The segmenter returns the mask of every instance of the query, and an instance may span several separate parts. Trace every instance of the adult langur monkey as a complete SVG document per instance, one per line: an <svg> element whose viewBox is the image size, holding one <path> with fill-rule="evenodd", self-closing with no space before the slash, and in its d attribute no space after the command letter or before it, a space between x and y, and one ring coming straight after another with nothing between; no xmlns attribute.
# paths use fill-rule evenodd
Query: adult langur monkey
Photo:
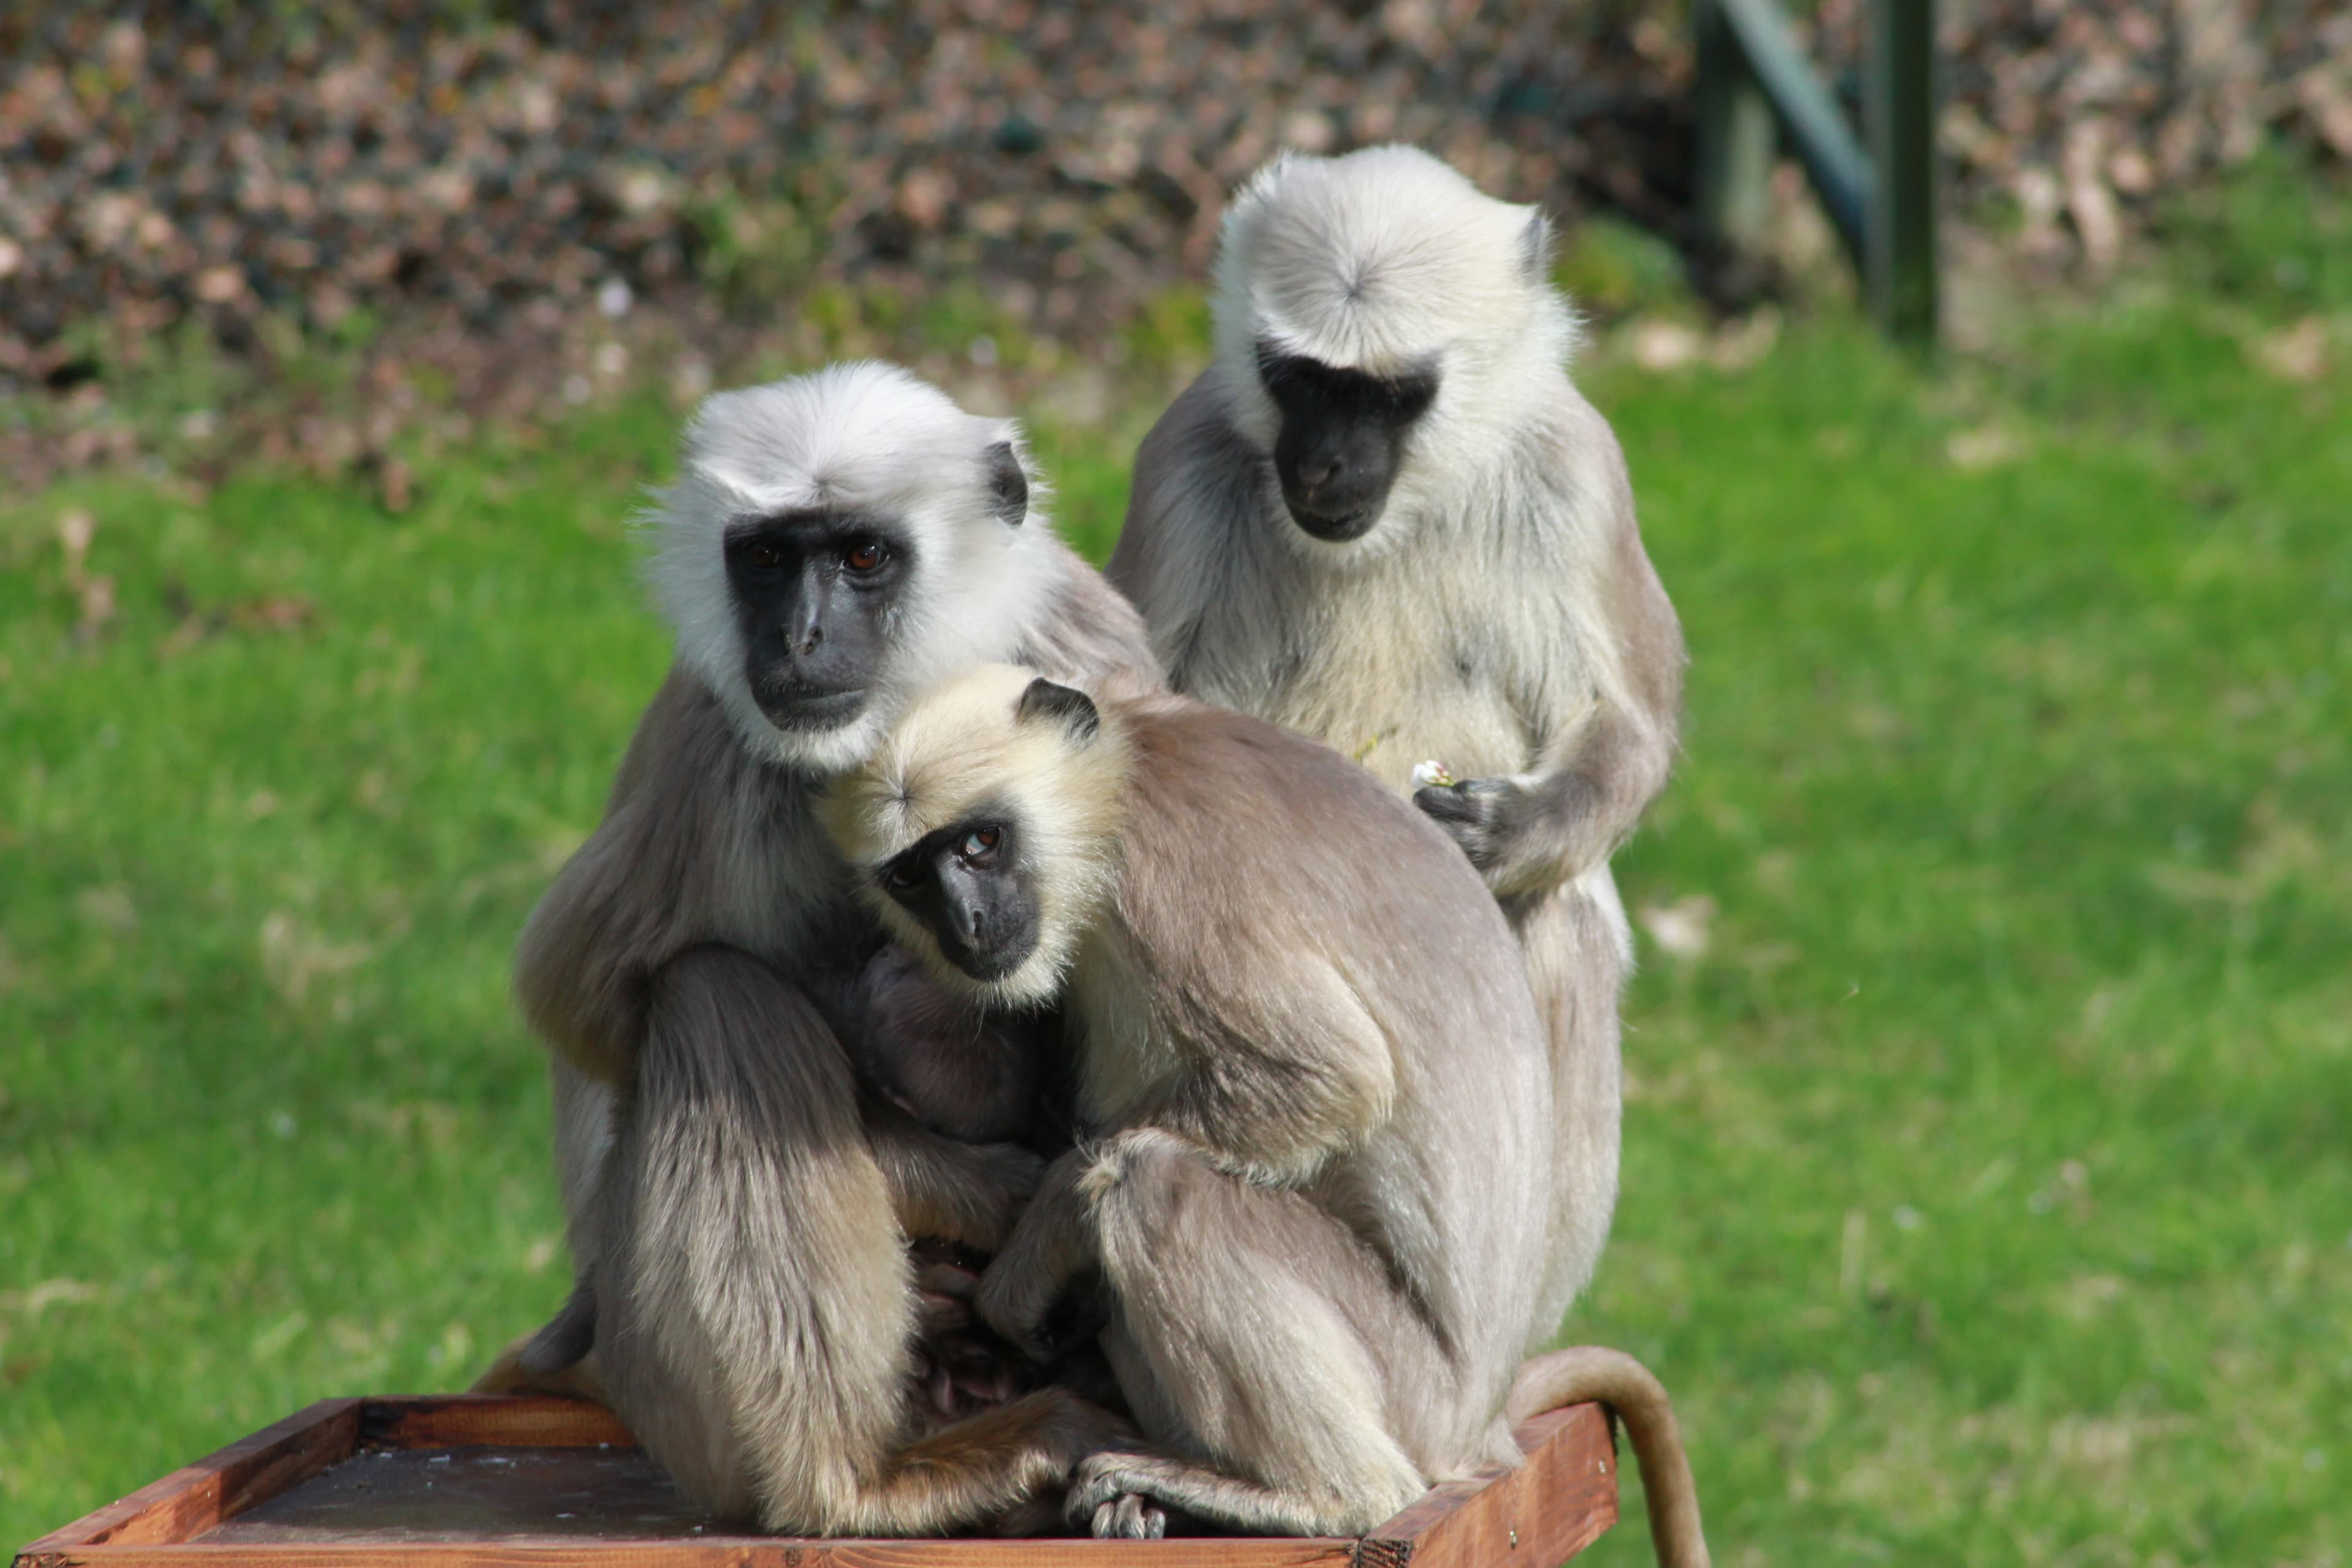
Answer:
<svg viewBox="0 0 2352 1568"><path fill-rule="evenodd" d="M556 1361L589 1323L595 1371L617 1411L691 1498L707 1508L785 1532L932 1534L984 1519L1059 1484L1076 1461L1112 1438L1110 1418L1060 1389L1043 1390L922 1438L907 1386L917 1309L904 1237L937 1237L992 1248L1034 1184L1039 1163L1024 1150L951 1142L856 1088L841 1037L856 1029L859 979L883 941L814 815L826 779L866 757L909 694L975 659L1018 658L1072 679L1159 679L1134 613L1035 516L1015 426L964 414L939 391L894 368L865 363L707 399L687 432L681 474L647 518L650 581L676 636L677 663L637 728L602 824L560 874L522 932L515 984L527 1018L555 1052L558 1159L581 1290L536 1347Z"/></svg>
<svg viewBox="0 0 2352 1568"><path fill-rule="evenodd" d="M1244 187L1224 218L1217 269L1214 362L1162 416L1139 450L1128 517L1108 575L1139 606L1176 689L1299 730L1356 757L1443 826L1484 877L1517 933L1550 1036L1558 1126L1551 1256L1539 1310L1554 1325L1595 1268L1616 1201L1621 1093L1618 1003L1632 943L1608 859L1667 780L1675 746L1685 650L1675 614L1643 547L1619 444L1567 374L1577 324L1549 279L1550 230L1539 211L1491 199L1435 158L1404 146L1276 161Z"/></svg>
<svg viewBox="0 0 2352 1568"><path fill-rule="evenodd" d="M1281 727L1165 693L1087 695L1001 664L969 671L915 701L872 759L835 786L831 821L874 906L907 949L981 1003L1018 1008L1060 998L1070 1030L1079 1147L1055 1163L982 1281L975 1305L997 1332L1033 1348L1066 1287L1098 1271L1112 1317L1103 1339L1129 1405L1161 1452L1104 1452L1081 1465L1067 1511L1098 1535L1160 1535L1171 1510L1247 1532L1360 1534L1442 1481L1519 1458L1501 1412L1533 1320L1543 1269L1551 1121L1545 1037L1507 922L1444 832L1341 755Z"/></svg>

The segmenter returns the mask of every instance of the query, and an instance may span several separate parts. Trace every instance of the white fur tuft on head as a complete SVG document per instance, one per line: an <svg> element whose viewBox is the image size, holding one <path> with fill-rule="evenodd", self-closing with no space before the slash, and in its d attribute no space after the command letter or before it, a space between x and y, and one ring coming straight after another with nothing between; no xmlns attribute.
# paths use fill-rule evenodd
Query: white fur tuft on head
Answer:
<svg viewBox="0 0 2352 1568"><path fill-rule="evenodd" d="M1099 711L1097 727L1082 733L1049 712L1023 713L1023 696L1038 678L1029 669L992 663L969 668L916 698L862 765L834 782L824 805L827 826L845 859L859 871L866 898L886 924L944 984L998 1005L1032 1005L1052 999L1115 879L1131 746L1115 711ZM975 981L947 963L931 933L878 885L880 868L926 836L984 812L1009 815L1041 910L1037 950L1012 974L992 982Z"/></svg>
<svg viewBox="0 0 2352 1568"><path fill-rule="evenodd" d="M639 521L648 587L675 636L677 656L719 696L748 746L766 761L829 773L854 765L872 749L908 695L961 666L1012 654L1052 585L1050 530L1039 510L1044 488L1030 469L1016 422L966 414L941 391L896 365L855 361L786 380L709 395L687 426L677 480L656 492ZM915 539L913 576L899 599L889 658L861 713L831 731L779 731L752 699L743 670L744 648L725 567L722 540L732 522L812 508L862 511L894 517ZM1012 446L1031 484L1028 517L1011 527L996 513L989 453L1003 443Z"/></svg>
<svg viewBox="0 0 2352 1568"><path fill-rule="evenodd" d="M1409 145L1382 145L1332 158L1286 153L1258 172L1239 192L1222 222L1213 310L1218 363L1236 427L1270 452L1279 418L1255 370L1259 345L1379 375L1437 369L1439 394L1415 437L1415 461L1462 470L1429 489L1448 492L1454 481L1492 462L1495 447L1556 399L1578 339L1574 312L1550 282L1550 226L1538 208L1493 199L1441 160ZM1389 510L1410 510L1419 489L1409 464ZM1360 544L1317 553L1367 555Z"/></svg>

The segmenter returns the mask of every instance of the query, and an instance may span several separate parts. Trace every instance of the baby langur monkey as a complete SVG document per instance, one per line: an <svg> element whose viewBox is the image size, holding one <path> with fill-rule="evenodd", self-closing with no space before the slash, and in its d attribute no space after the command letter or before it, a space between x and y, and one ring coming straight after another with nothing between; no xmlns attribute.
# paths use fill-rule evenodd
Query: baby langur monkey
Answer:
<svg viewBox="0 0 2352 1568"><path fill-rule="evenodd" d="M980 666L917 700L866 765L835 783L826 819L898 942L962 994L998 1007L1064 1003L1080 1146L1057 1160L980 1286L980 1315L1007 1338L1030 1345L1071 1282L1098 1274L1111 1307L1103 1342L1129 1404L1160 1451L1101 1453L1082 1464L1066 1501L1071 1521L1101 1535L1160 1535L1171 1511L1259 1533L1361 1533L1440 1481L1517 1458L1501 1412L1536 1310L1548 1214L1550 1110L1543 1033L1507 923L1468 864L1433 822L1333 751L1267 723L1164 695L1089 697L1013 667Z"/></svg>
<svg viewBox="0 0 2352 1568"><path fill-rule="evenodd" d="M928 1130L967 1143L1022 1146L1048 1157L1066 1152L1072 1142L1049 1013L983 1009L946 988L904 947L892 942L877 953L861 974L857 999L861 1026L846 1042L853 1064L870 1087ZM1050 1382L1078 1390L1100 1405L1115 1400L1116 1390L1096 1346L1075 1339L1046 1370L972 1318L971 1305L984 1256L950 1241L918 1237L909 1243L920 1307L914 1384L926 1423L974 1415Z"/></svg>
<svg viewBox="0 0 2352 1568"><path fill-rule="evenodd" d="M892 942L870 960L860 978L858 1001L862 1025L851 1047L852 1061L873 1088L928 1128L965 1143L1034 1143L1053 1141L1052 1117L1040 1102L1049 1049L1044 1016L1034 1012L987 1013L941 986L906 948Z"/></svg>

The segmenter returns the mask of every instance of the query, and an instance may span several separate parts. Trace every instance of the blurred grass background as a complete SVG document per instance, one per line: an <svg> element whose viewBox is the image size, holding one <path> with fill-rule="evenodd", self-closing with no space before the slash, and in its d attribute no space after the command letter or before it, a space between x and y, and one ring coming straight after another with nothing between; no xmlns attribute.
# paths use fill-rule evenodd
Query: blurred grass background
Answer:
<svg viewBox="0 0 2352 1568"><path fill-rule="evenodd" d="M1620 870L1645 936L1629 1016L1625 1189L1611 1253L1565 1333L1633 1350L1676 1391L1724 1563L2340 1563L2351 1550L2352 1247L2352 413L2341 376L2296 371L2294 332L2344 333L2352 287L2306 186L2242 185L2157 275L2020 322L1999 352L1922 367L1831 311L1710 359L1604 340L1583 377L1627 445L1649 542L1694 649L1685 764ZM394 520L365 482L251 463L205 487L163 475L84 475L0 503L0 1542L20 1542L318 1396L457 1387L565 1289L541 1058L508 1000L505 964L522 913L588 827L667 648L635 585L625 520L671 460L676 404L648 390L540 426L491 428L421 465L417 504ZM1115 533L1131 449L1166 389L1145 375L1104 419L1040 421L1065 530L1099 559ZM1568 259L1579 289L1673 321L1653 255L1607 230ZM1144 359L1198 352L1199 301L1174 297L1136 332ZM1591 1561L1649 1560L1635 1510Z"/></svg>

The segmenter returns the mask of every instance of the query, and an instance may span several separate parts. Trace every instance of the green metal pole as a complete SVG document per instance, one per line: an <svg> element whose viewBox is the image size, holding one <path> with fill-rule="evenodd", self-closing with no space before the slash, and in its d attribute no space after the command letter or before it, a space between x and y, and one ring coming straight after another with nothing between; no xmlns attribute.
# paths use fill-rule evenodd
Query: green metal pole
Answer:
<svg viewBox="0 0 2352 1568"><path fill-rule="evenodd" d="M1939 305L1937 286L1935 37L1933 0L1872 0L1872 58L1865 110L1873 186L1868 206L1864 274L1868 306L1884 331L1898 340L1931 346L1937 336Z"/></svg>

